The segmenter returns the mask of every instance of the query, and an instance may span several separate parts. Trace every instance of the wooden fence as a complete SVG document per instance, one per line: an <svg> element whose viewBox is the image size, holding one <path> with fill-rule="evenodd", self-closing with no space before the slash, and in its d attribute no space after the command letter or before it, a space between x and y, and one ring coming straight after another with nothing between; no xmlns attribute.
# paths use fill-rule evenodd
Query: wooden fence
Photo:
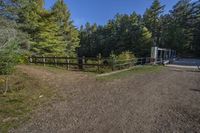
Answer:
<svg viewBox="0 0 200 133"><path fill-rule="evenodd" d="M105 67L110 69L113 71L117 69L121 69L134 66L137 65L143 65L152 63L152 59L148 57L146 58L136 58L128 60L116 60L113 58L103 58L99 57L95 58L81 57L74 58L68 57L59 57L53 56L55 57L50 57L40 56L42 57L36 56L33 56L29 57L29 62L32 63L37 64L50 65L61 66L65 66L68 70L71 68L79 69L94 68L96 67L99 72L101 68L105 68Z"/></svg>

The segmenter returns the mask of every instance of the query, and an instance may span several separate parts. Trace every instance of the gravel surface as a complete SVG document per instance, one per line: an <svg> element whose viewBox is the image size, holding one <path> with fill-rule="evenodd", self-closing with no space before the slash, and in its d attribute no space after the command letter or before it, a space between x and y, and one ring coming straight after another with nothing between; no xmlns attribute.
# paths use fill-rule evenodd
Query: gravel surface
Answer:
<svg viewBox="0 0 200 133"><path fill-rule="evenodd" d="M200 66L200 59L196 59L188 58L189 59L185 58L180 58L182 59L178 59L174 61L173 62L172 64L178 65L191 66Z"/></svg>
<svg viewBox="0 0 200 133"><path fill-rule="evenodd" d="M155 133L168 132L200 132L200 72L196 72L180 70L174 70L169 68L165 68L160 72L141 74L135 74L126 78L110 81L97 81L94 76L79 72L70 72L62 71L57 73L40 68L40 69L30 66L20 66L20 68L30 75L40 77L42 82L47 82L52 86L59 88L59 95L60 99L55 99L49 105L39 108L29 121L17 129L12 130L9 132L24 133L77 133L81 132L110 133L124 133L143 132L147 133L151 132Z"/></svg>

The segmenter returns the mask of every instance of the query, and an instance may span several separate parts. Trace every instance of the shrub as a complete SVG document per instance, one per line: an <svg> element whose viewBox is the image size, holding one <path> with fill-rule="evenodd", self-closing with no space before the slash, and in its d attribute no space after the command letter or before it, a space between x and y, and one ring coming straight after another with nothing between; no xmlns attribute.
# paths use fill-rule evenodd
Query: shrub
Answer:
<svg viewBox="0 0 200 133"><path fill-rule="evenodd" d="M114 59L114 62L113 61L113 60L110 60L109 64L115 63L113 64L115 64L115 66L121 67L125 67L130 65L134 63L134 59L136 59L134 54L132 52L126 51L124 52L120 53L122 54L116 55L112 52L110 56L110 58Z"/></svg>
<svg viewBox="0 0 200 133"><path fill-rule="evenodd" d="M12 21L1 16L0 17L0 56L0 75L6 75L11 73L16 63L20 62L24 62L25 58L24 53L28 48L29 50L29 42L27 39L28 36L24 33L19 30L19 27L16 22Z"/></svg>
<svg viewBox="0 0 200 133"><path fill-rule="evenodd" d="M135 58L135 56L132 52L126 51L124 52L120 53L122 54L116 55L112 52L110 55L110 58L112 58L116 60L130 60Z"/></svg>
<svg viewBox="0 0 200 133"><path fill-rule="evenodd" d="M116 55L116 60L130 60L135 58L135 56L132 52L126 51L124 52L123 52L117 56Z"/></svg>
<svg viewBox="0 0 200 133"><path fill-rule="evenodd" d="M16 41L15 40L11 40L13 41L8 42L6 46L5 47L1 47L0 52L0 75L5 75L9 74L13 71L14 67L17 63L19 60L18 45Z"/></svg>

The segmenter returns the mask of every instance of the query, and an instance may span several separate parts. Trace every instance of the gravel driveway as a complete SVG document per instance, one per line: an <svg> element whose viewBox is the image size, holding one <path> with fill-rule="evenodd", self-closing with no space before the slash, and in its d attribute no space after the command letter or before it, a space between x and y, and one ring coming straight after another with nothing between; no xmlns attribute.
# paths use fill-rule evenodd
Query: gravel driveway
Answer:
<svg viewBox="0 0 200 133"><path fill-rule="evenodd" d="M58 73L44 69L38 69L34 67L26 66L21 66L22 69L32 75L41 77L41 81L47 82L51 85L59 89L59 97L62 98L53 101L48 106L42 107L32 116L32 119L17 129L11 131L11 132L24 133L77 133L81 132L104 133L126 133L143 132L147 133L151 132L155 133L168 132L200 132L200 72L185 71L179 70L173 70L165 67L161 72L142 74L137 74L121 79L110 81L97 81L94 76L79 72L65 72L64 70Z"/></svg>

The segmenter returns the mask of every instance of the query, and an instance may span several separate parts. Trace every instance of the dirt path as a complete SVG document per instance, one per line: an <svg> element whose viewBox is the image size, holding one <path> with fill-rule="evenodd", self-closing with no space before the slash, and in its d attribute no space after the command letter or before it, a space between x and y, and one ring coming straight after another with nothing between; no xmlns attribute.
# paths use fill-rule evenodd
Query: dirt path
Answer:
<svg viewBox="0 0 200 133"><path fill-rule="evenodd" d="M200 72L179 71L171 70L167 68L160 72L159 73L134 75L123 79L111 81L96 81L95 77L93 76L78 72L69 72L63 71L56 73L53 71L49 71L45 69L28 66L19 66L23 71L34 76L38 76L42 81L47 82L51 85L58 88L61 96L62 100L53 101L49 106L41 108L33 117L31 120L17 129L12 131L21 133L25 132L40 133L38 132L47 133L64 133L68 132L72 133L83 132L89 132L102 133L106 132L113 133L154 132L196 132L200 131Z"/></svg>

